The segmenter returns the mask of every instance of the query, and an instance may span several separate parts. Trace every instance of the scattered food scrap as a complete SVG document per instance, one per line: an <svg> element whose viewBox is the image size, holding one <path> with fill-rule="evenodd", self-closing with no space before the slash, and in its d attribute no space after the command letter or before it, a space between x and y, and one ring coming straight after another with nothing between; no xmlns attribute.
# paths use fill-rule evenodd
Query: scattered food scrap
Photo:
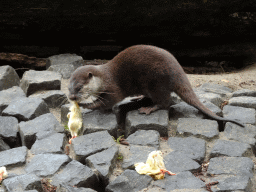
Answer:
<svg viewBox="0 0 256 192"><path fill-rule="evenodd" d="M0 167L0 182L1 184L2 180L8 177L8 174L6 170L6 167Z"/></svg>

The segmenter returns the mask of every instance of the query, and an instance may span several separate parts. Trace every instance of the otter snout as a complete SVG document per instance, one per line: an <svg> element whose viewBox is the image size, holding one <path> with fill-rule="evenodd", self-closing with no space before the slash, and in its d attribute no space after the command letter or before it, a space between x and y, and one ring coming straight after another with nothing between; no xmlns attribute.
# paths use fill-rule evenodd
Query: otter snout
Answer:
<svg viewBox="0 0 256 192"><path fill-rule="evenodd" d="M79 99L77 95L73 94L70 94L69 97L69 99L73 101L77 101Z"/></svg>

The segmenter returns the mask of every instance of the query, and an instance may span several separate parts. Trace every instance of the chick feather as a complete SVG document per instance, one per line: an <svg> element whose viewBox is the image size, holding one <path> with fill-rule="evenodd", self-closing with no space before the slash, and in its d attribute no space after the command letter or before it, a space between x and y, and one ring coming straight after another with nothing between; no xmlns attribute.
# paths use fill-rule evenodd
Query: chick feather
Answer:
<svg viewBox="0 0 256 192"><path fill-rule="evenodd" d="M135 165L135 170L140 174L144 174L149 175L155 179L163 179L166 171L169 175L174 175L176 174L166 170L163 159L161 151L152 151L148 156L146 163L141 163L143 162L137 163Z"/></svg>
<svg viewBox="0 0 256 192"><path fill-rule="evenodd" d="M77 102L74 102L72 106L70 107L70 111L67 116L69 119L68 123L68 127L70 131L72 138L70 139L72 139L78 136L78 133L81 128L82 128L82 124L83 122L82 117L81 110ZM71 140L70 141L71 143Z"/></svg>

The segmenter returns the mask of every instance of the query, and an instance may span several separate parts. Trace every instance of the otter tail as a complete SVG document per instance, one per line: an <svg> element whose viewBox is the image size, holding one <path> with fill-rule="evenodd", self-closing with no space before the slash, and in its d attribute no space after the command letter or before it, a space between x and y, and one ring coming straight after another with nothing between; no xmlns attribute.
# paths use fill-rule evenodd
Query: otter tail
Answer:
<svg viewBox="0 0 256 192"><path fill-rule="evenodd" d="M175 91L177 95L179 95L183 101L184 101L190 105L194 106L196 108L204 114L210 118L218 121L231 122L236 124L242 127L244 127L244 125L234 120L228 119L218 116L202 104L196 95L191 87L186 86L185 87L183 83L183 86Z"/></svg>

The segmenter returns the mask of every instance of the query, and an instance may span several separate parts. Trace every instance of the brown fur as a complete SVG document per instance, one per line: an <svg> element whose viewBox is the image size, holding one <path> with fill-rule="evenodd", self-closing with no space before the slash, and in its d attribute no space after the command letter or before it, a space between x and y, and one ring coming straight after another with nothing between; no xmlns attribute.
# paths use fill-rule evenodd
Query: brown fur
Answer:
<svg viewBox="0 0 256 192"><path fill-rule="evenodd" d="M84 93L79 92L78 87L88 84L91 76L98 77L103 80L103 87L100 93L100 98L92 104L88 104L86 107L91 109L100 108L108 109L118 102L129 96L139 95L143 95L152 99L155 104L168 109L170 105L169 101L171 92L174 92L181 97L184 101L193 106L211 118L220 121L232 122L242 126L243 125L235 121L219 117L203 105L196 96L184 71L172 54L165 50L157 47L145 45L136 45L128 48L121 52L110 61L103 65L95 67L96 66L84 66L77 69L71 76L69 89L70 93L70 100L79 100Z"/></svg>

